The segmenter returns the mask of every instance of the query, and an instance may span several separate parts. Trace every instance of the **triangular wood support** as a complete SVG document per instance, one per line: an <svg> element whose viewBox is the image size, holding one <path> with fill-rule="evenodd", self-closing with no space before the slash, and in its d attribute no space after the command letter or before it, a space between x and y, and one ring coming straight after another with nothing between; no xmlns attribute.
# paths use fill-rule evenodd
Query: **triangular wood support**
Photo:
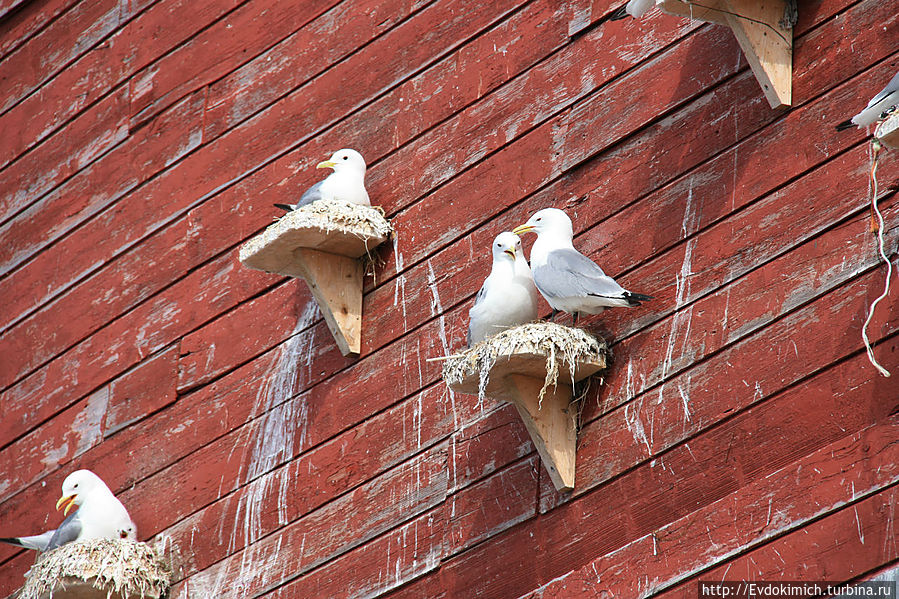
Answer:
<svg viewBox="0 0 899 599"><path fill-rule="evenodd" d="M573 491L575 480L575 466L577 431L577 415L575 407L570 404L573 396L571 386L563 384L548 387L541 401L538 395L544 384L544 380L522 375L508 375L506 379L508 386L507 396L516 407L556 489L560 491Z"/></svg>
<svg viewBox="0 0 899 599"><path fill-rule="evenodd" d="M294 251L296 263L296 276L302 277L307 283L340 350L343 355L359 354L361 349L363 264L360 259L304 248L299 248Z"/></svg>
<svg viewBox="0 0 899 599"><path fill-rule="evenodd" d="M334 220L327 207L318 207L319 201L286 215L241 247L239 259L245 266L262 271L303 278L307 282L342 355L360 354L361 348L363 267L363 256L378 245L386 240L391 230L390 226L377 210L360 206L330 206L334 214L350 213L352 226Z"/></svg>
<svg viewBox="0 0 899 599"><path fill-rule="evenodd" d="M695 2L680 0L657 0L656 5L666 13L693 19L727 25L732 29L772 109L788 106L792 104L792 25L788 22L789 0L699 0Z"/></svg>

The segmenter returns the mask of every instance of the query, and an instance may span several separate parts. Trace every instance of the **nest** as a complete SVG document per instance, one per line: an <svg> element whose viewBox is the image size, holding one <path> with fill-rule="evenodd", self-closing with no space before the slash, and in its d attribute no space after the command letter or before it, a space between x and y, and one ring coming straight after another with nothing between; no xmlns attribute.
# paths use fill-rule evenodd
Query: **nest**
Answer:
<svg viewBox="0 0 899 599"><path fill-rule="evenodd" d="M18 599L33 599L71 596L75 597L140 598L144 597L156 599L165 595L171 583L172 567L148 544L127 540L94 539L69 543L40 555L27 574L25 584L18 595Z"/></svg>
<svg viewBox="0 0 899 599"><path fill-rule="evenodd" d="M335 231L355 235L361 238L376 237L389 237L394 230L379 208L367 206L346 202L327 200L319 200L286 214L279 219L279 223L289 221L290 227L313 227L328 232Z"/></svg>
<svg viewBox="0 0 899 599"><path fill-rule="evenodd" d="M539 395L541 401L548 386L556 385L560 376L573 386L578 381L606 367L610 352L604 340L594 337L583 330L548 322L526 324L505 330L446 360L443 367L443 378L451 388L467 392L476 380L478 396L482 397L489 392L490 376L497 373L503 375L511 373L530 374L545 371L544 382Z"/></svg>

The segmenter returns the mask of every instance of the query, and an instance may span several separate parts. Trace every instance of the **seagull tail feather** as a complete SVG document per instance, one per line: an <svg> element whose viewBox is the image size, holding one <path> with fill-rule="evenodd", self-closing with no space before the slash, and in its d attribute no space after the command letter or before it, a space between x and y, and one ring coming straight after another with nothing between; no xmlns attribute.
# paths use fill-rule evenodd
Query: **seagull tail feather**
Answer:
<svg viewBox="0 0 899 599"><path fill-rule="evenodd" d="M284 210L288 212L294 211L294 207L288 204L286 204L274 203L273 206Z"/></svg>
<svg viewBox="0 0 899 599"><path fill-rule="evenodd" d="M628 5L624 5L610 14L604 19L607 21L614 21L621 20L630 16L626 9Z"/></svg>
<svg viewBox="0 0 899 599"><path fill-rule="evenodd" d="M27 548L20 540L19 538L15 537L0 537L0 542L6 543L20 547Z"/></svg>
<svg viewBox="0 0 899 599"><path fill-rule="evenodd" d="M856 126L852 121L851 119L843 122L835 126L836 131L841 131L852 128Z"/></svg>

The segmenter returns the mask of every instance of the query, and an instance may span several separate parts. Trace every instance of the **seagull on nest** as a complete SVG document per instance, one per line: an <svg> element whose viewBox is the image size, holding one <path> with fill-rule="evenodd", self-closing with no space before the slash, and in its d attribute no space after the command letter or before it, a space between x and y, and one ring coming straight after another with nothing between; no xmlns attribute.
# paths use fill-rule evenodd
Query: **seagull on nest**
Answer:
<svg viewBox="0 0 899 599"><path fill-rule="evenodd" d="M366 170L366 164L361 154L353 149L341 149L334 153L331 158L318 164L315 168L330 168L334 170L329 176L310 187L301 197L296 205L275 203L274 206L289 212L318 200L327 200L340 201L367 206L371 205L364 181Z"/></svg>
<svg viewBox="0 0 899 599"><path fill-rule="evenodd" d="M122 539L137 540L136 527L125 508L98 476L89 470L78 470L67 476L62 485L62 496L58 501L56 507L57 511L65 505L64 515L76 506L76 511L66 517L59 528L35 536L0 538L0 541L26 548L41 551L49 551L72 541L94 539Z"/></svg>

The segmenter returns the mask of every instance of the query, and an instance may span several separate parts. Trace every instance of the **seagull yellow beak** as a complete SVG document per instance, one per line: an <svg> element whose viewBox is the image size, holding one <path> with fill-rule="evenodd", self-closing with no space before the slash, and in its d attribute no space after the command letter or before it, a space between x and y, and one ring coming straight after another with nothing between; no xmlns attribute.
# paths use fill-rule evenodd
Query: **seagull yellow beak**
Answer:
<svg viewBox="0 0 899 599"><path fill-rule="evenodd" d="M517 227L512 230L513 233L520 236L521 234L526 233L533 232L534 230L533 226L525 224Z"/></svg>
<svg viewBox="0 0 899 599"><path fill-rule="evenodd" d="M316 167L318 169L329 168L333 168L337 165L334 161L328 160L318 163Z"/></svg>
<svg viewBox="0 0 899 599"><path fill-rule="evenodd" d="M513 260L516 258L515 250L513 249L507 249L503 252L511 256Z"/></svg>
<svg viewBox="0 0 899 599"><path fill-rule="evenodd" d="M75 500L77 496L75 495L71 495L69 496L63 496L57 501L56 508L57 512L61 508L63 504L66 504L64 515L67 515L70 510L74 505Z"/></svg>

